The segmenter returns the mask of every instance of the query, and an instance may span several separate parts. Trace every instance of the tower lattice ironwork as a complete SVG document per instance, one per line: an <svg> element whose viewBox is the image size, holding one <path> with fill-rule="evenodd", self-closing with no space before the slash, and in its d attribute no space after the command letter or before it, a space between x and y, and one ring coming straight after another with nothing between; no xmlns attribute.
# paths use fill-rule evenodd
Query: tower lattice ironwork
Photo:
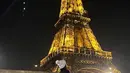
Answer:
<svg viewBox="0 0 130 73"><path fill-rule="evenodd" d="M107 51L103 51L100 45L97 41L90 27L89 26L89 22L92 20L87 16L88 12L84 10L81 0L61 0L61 6L60 10L59 19L55 25L56 28L59 28L59 31L56 33L53 41L49 52L47 56L40 61L40 65L43 70L46 70L52 72L58 72L59 70L57 66L55 64L55 60L57 60L60 56L60 58L64 58L67 62L67 67L71 72L72 73L120 73L112 63L112 53Z"/></svg>

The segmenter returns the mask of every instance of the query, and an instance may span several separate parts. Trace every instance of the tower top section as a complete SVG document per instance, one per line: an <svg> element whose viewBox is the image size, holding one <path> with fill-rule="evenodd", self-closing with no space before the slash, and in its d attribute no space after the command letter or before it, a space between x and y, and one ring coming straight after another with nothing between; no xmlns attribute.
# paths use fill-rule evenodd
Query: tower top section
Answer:
<svg viewBox="0 0 130 73"><path fill-rule="evenodd" d="M61 5L59 17L63 15L65 13L78 13L82 15L84 12L83 3L82 5L82 0L61 0Z"/></svg>

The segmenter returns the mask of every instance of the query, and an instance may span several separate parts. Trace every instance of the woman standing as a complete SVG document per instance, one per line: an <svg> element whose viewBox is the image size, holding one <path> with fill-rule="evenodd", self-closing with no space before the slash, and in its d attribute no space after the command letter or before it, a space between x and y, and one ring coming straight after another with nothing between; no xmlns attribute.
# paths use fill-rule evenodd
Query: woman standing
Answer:
<svg viewBox="0 0 130 73"><path fill-rule="evenodd" d="M60 73L70 73L68 69L67 71L66 65L66 61L64 59L62 60L56 60L56 63L60 69Z"/></svg>

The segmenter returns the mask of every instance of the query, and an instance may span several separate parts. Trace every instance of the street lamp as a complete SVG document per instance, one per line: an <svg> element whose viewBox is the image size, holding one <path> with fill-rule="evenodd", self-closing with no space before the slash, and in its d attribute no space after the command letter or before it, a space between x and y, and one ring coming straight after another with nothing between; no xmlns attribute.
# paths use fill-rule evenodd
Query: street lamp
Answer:
<svg viewBox="0 0 130 73"><path fill-rule="evenodd" d="M111 69L113 68L109 67L110 70L113 70Z"/></svg>
<svg viewBox="0 0 130 73"><path fill-rule="evenodd" d="M38 65L34 65L35 68L39 66Z"/></svg>

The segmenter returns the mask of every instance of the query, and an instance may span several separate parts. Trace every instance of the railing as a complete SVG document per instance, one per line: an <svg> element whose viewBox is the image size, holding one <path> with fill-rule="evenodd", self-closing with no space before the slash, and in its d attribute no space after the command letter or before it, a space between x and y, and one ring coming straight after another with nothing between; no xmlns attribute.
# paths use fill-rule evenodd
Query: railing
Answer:
<svg viewBox="0 0 130 73"><path fill-rule="evenodd" d="M59 54L65 54L63 55L68 54L72 55L70 54L75 55L73 54L82 55L86 55L97 56L102 57L108 59L112 60L110 59L112 59L112 55L111 52L103 51L97 51L89 50L85 50L81 51L81 50L78 52L74 52L73 50L69 50L68 48L68 50L60 49L60 50L52 53L47 56L43 59L42 59L40 63L41 63L41 66L47 62L52 58L58 55Z"/></svg>

